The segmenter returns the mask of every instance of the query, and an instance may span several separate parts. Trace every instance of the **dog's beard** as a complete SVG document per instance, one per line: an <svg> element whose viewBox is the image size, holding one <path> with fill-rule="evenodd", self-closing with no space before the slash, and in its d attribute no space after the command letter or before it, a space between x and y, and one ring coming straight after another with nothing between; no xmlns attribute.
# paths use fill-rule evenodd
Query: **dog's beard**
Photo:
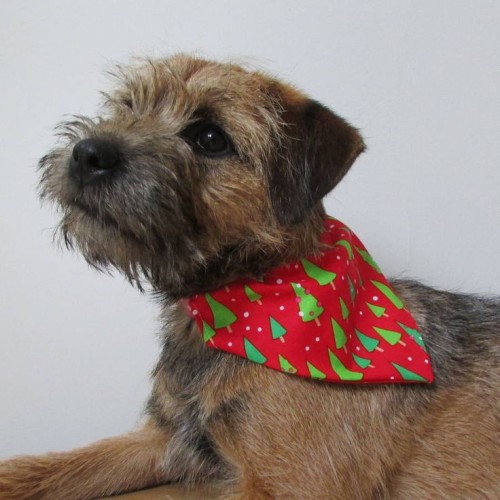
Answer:
<svg viewBox="0 0 500 500"><path fill-rule="evenodd" d="M69 248L78 250L91 266L101 271L116 269L123 273L130 282L142 289L146 283L152 283L154 288L160 288L168 294L175 295L182 294L183 283L196 267L203 266L204 259L193 238L192 220L182 211L186 206L186 193L178 193L175 188L175 171L164 164L145 158L136 162L132 171L125 171L123 176L105 183L79 187L69 175L68 168L71 147L56 149L40 161L42 172L40 191L42 198L56 203L62 214L61 220L55 237Z"/></svg>

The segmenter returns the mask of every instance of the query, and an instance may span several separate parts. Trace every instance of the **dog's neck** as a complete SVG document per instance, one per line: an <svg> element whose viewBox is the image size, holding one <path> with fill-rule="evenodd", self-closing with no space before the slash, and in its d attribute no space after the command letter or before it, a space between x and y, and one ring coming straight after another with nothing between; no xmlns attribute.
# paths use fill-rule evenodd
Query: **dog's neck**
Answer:
<svg viewBox="0 0 500 500"><path fill-rule="evenodd" d="M221 288L240 279L258 279L272 269L280 266L290 261L294 261L304 257L318 254L321 250L321 238L324 228L324 221L326 214L322 204L318 204L304 222L288 227L280 228L277 232L280 236L278 241L271 245L256 247L255 241L242 242L238 244L228 244L221 247L216 255L207 258L203 263L180 272L179 279L174 282L170 279L163 278L165 273L159 272L150 278L156 292L163 296L170 302L190 297L196 294L204 293Z"/></svg>

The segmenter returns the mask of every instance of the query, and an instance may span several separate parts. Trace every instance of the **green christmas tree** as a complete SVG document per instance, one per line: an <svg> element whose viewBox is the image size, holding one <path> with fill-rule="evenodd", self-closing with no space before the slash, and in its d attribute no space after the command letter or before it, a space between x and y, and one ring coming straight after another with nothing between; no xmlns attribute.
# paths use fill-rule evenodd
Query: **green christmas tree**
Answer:
<svg viewBox="0 0 500 500"><path fill-rule="evenodd" d="M203 322L203 332L202 330L203 336L203 340L206 342L210 341L214 346L214 342L212 339L216 334L216 333L204 320Z"/></svg>
<svg viewBox="0 0 500 500"><path fill-rule="evenodd" d="M369 359L363 358L354 354L352 354L352 356L357 365L364 369L368 367L374 368L373 367L371 364L371 360Z"/></svg>
<svg viewBox="0 0 500 500"><path fill-rule="evenodd" d="M348 254L349 259L353 259L354 256L351 244L346 240L344 239L337 241L334 246L341 246L345 248Z"/></svg>
<svg viewBox="0 0 500 500"><path fill-rule="evenodd" d="M345 332L338 322L334 320L336 319L331 318L331 320L332 328L334 333L335 345L337 349L343 348L345 352L346 351L347 351L346 347L347 339Z"/></svg>
<svg viewBox="0 0 500 500"><path fill-rule="evenodd" d="M403 324L398 322L398 325L408 334L413 337L416 343L425 351L426 351L425 345L421 334L418 330L408 327L407 326Z"/></svg>
<svg viewBox="0 0 500 500"><path fill-rule="evenodd" d="M355 372L350 370L346 368L337 356L329 349L328 349L330 361L331 366L335 373L339 376L340 380L347 381L358 381L363 378L363 374L359 372Z"/></svg>
<svg viewBox="0 0 500 500"><path fill-rule="evenodd" d="M366 302L367 306L376 317L379 318L385 315L386 316L387 316L385 312L386 310L384 307L375 305L368 302Z"/></svg>
<svg viewBox="0 0 500 500"><path fill-rule="evenodd" d="M312 295L307 293L301 285L294 283L290 283L297 297L300 298L299 307L301 313L301 317L304 322L315 321L318 326L320 325L319 317L324 311L323 307L319 306L316 298Z"/></svg>
<svg viewBox="0 0 500 500"><path fill-rule="evenodd" d="M267 359L249 340L245 338L244 341L244 346L246 355L248 359L254 362L261 364L266 363Z"/></svg>
<svg viewBox="0 0 500 500"><path fill-rule="evenodd" d="M311 278L315 280L318 284L322 286L330 284L334 291L336 288L333 282L337 276L336 273L331 272L321 268L306 259L301 259L301 262L304 268L305 273Z"/></svg>
<svg viewBox="0 0 500 500"><path fill-rule="evenodd" d="M404 346L406 346L406 344L402 341L401 340L401 333L391 330L381 328L377 327L374 327L374 330L387 342L391 345L400 344Z"/></svg>
<svg viewBox="0 0 500 500"><path fill-rule="evenodd" d="M245 293L250 301L251 302L256 302L260 305L262 305L261 299L262 297L263 296L259 294L250 288L249 286L245 285L244 288Z"/></svg>
<svg viewBox="0 0 500 500"><path fill-rule="evenodd" d="M377 346L380 342L376 339L368 336L364 334L358 330L355 330L356 335L363 346L368 352L372 352L375 350L382 352L385 351L381 348Z"/></svg>
<svg viewBox="0 0 500 500"><path fill-rule="evenodd" d="M374 280L371 280L372 284L382 292L394 305L397 309L403 309L404 305L403 303L390 287L384 284Z"/></svg>
<svg viewBox="0 0 500 500"><path fill-rule="evenodd" d="M283 371L293 374L297 372L297 370L287 359L280 355L278 355L280 366Z"/></svg>
<svg viewBox="0 0 500 500"><path fill-rule="evenodd" d="M355 247L356 251L359 253L363 260L373 268L377 273L381 273L381 270L377 264L366 250L358 249L360 248Z"/></svg>
<svg viewBox="0 0 500 500"><path fill-rule="evenodd" d="M427 381L427 379L395 363L391 363L397 370L400 374L404 380L412 381L425 382Z"/></svg>
<svg viewBox="0 0 500 500"><path fill-rule="evenodd" d="M276 320L272 317L270 316L269 321L270 319L270 326L272 334L272 338L274 339L278 339L279 338L281 342L285 342L284 338L283 337L287 332L287 330Z"/></svg>
<svg viewBox="0 0 500 500"><path fill-rule="evenodd" d="M214 325L216 329L226 327L229 332L232 332L231 326L237 319L236 315L225 306L219 302L214 299L208 292L205 296L205 298L213 314L214 318Z"/></svg>
<svg viewBox="0 0 500 500"><path fill-rule="evenodd" d="M342 317L344 320L348 318L350 313L349 310L342 297L339 297L339 299L341 310Z"/></svg>
<svg viewBox="0 0 500 500"><path fill-rule="evenodd" d="M357 294L357 292L356 288L353 283L350 277L348 275L347 279L348 279L349 290L350 294L351 302L354 302L356 298Z"/></svg>
<svg viewBox="0 0 500 500"><path fill-rule="evenodd" d="M311 378L321 380L326 378L326 376L323 372L318 369L313 365L311 363L307 362L307 366L309 370L311 377Z"/></svg>

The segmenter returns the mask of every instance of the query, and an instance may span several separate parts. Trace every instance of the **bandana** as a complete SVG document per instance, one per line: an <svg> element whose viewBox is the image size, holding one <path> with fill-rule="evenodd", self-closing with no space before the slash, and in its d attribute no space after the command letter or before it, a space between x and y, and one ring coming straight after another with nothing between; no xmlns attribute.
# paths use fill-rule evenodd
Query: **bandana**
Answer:
<svg viewBox="0 0 500 500"><path fill-rule="evenodd" d="M337 383L365 383L432 382L434 378L430 360L415 321L366 249L353 232L337 219L327 218L322 238L323 252L273 269L261 280L242 280L206 294L196 295L187 301L188 312L195 320L207 346L234 354L272 369L303 377Z"/></svg>

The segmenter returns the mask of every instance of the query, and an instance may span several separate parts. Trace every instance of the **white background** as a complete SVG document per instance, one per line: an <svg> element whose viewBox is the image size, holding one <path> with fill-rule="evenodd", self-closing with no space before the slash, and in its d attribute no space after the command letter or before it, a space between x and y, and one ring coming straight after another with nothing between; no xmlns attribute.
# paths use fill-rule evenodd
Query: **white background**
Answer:
<svg viewBox="0 0 500 500"><path fill-rule="evenodd" d="M156 306L117 276L113 278L90 271L81 257L56 249L51 240L57 217L50 207L40 207L36 194L38 160L54 143L52 128L66 114L94 114L99 100L98 91L109 86L103 71L133 55L167 55L177 51L193 51L210 57L243 59L295 83L360 128L370 148L327 201L328 210L354 228L388 274L415 277L437 287L480 293L500 293L500 27L500 3L493 1L266 1L48 1L4 1L0 2L0 235L0 456L66 449L130 429L138 422L149 389L148 375L158 353Z"/></svg>

